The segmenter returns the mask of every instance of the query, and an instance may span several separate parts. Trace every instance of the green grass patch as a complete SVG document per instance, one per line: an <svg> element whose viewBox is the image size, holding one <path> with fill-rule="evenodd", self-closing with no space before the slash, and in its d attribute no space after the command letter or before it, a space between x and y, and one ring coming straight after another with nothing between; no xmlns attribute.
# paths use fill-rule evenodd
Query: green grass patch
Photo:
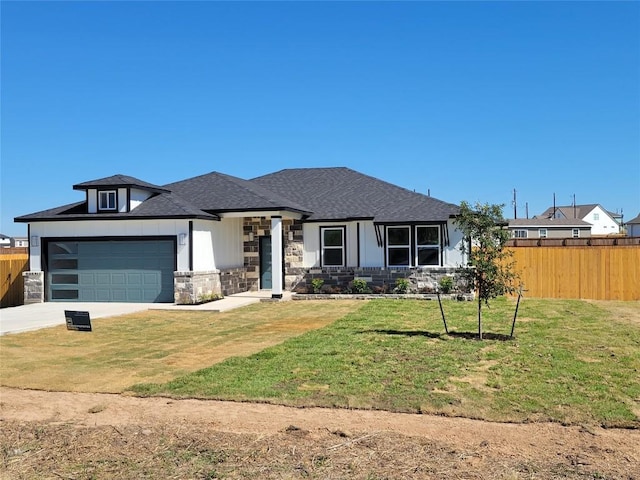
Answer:
<svg viewBox="0 0 640 480"><path fill-rule="evenodd" d="M570 424L597 424L622 427L640 427L640 302L600 302L524 299L521 305L514 339L508 339L515 302L503 297L484 310L484 329L488 338L480 341L473 338L477 329L475 303L448 302L444 304L451 335L445 334L437 302L403 300L377 300L369 302L326 327L306 333L247 357L236 357L165 383L136 384L130 390L139 394L270 402L285 405L380 409L401 412L424 412L500 421L554 421Z"/></svg>

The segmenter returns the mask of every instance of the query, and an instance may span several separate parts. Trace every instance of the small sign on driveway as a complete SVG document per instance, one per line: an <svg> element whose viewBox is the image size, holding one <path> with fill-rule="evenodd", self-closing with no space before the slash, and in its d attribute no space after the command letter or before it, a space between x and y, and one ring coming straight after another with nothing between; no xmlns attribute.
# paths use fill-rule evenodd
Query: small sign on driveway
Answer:
<svg viewBox="0 0 640 480"><path fill-rule="evenodd" d="M86 331L91 332L92 328L89 313L88 311L77 311L65 310L65 317L67 328L67 330Z"/></svg>

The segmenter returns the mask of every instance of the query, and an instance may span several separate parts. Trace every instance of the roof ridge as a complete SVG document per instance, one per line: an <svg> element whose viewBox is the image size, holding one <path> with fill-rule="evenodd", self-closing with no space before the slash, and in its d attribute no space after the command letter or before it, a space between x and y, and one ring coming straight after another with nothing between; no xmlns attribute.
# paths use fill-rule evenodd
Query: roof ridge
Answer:
<svg viewBox="0 0 640 480"><path fill-rule="evenodd" d="M220 173L219 175L236 185L265 200L272 202L275 200L286 202L280 206L285 207L287 203L297 207L302 207L306 211L310 211L308 208L280 194L251 181L230 175Z"/></svg>

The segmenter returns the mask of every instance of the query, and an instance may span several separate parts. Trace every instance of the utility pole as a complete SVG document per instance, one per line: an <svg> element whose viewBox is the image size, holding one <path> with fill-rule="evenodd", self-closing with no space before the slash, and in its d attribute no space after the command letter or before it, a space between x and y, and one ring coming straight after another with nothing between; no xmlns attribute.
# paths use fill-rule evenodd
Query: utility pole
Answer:
<svg viewBox="0 0 640 480"><path fill-rule="evenodd" d="M573 207L574 215L574 219L577 218L576 205L575 194L573 194Z"/></svg>
<svg viewBox="0 0 640 480"><path fill-rule="evenodd" d="M516 190L514 187L513 192L513 202L512 200L514 211L514 219L517 219L517 205L516 194Z"/></svg>

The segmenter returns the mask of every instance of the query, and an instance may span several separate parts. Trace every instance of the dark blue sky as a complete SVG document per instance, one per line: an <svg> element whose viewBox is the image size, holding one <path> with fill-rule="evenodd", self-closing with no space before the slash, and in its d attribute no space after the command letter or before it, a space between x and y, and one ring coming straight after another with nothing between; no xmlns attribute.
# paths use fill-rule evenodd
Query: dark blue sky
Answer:
<svg viewBox="0 0 640 480"><path fill-rule="evenodd" d="M71 185L121 172L158 185L217 170L246 179L283 168L344 166L453 203L463 200L506 204L505 215L513 216L512 195L516 188L519 216L539 214L552 204L554 192L558 203L599 203L611 211L623 209L626 220L640 214L640 2L2 2L1 233L24 236L27 226L13 223L13 217L83 199Z"/></svg>

